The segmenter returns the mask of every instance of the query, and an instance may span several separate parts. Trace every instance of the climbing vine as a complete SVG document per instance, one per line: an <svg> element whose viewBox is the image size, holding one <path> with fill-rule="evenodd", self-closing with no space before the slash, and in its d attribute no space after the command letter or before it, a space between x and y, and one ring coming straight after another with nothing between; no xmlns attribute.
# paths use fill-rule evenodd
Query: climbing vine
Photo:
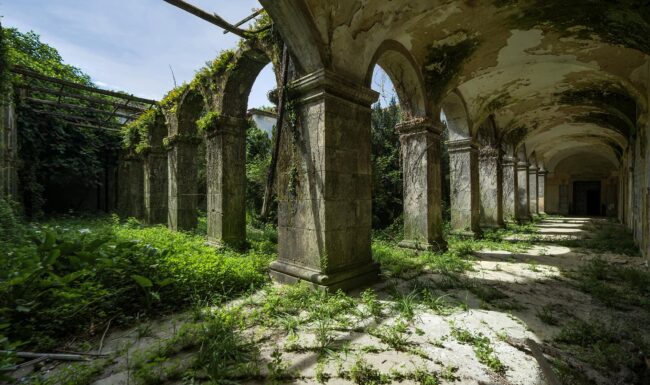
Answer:
<svg viewBox="0 0 650 385"><path fill-rule="evenodd" d="M198 131L198 133L202 135L207 133L215 128L218 122L220 117L220 113L215 111L210 111L205 114L196 122Z"/></svg>
<svg viewBox="0 0 650 385"><path fill-rule="evenodd" d="M107 168L115 165L121 139L119 133L113 131L73 125L57 117L40 114L34 111L34 106L24 101L18 101L16 107L17 115L19 155L18 170L20 197L27 215L32 216L39 215L45 207L53 210L65 207L56 207L55 199L61 195L55 192L67 191L68 204L79 204L72 201L75 191L81 193L99 185ZM6 65L25 67L42 74L86 85L93 85L89 77L77 68L63 63L63 60L56 49L40 41L40 37L32 32L22 33L13 28L2 28L2 48L7 52L2 67L6 72ZM112 123L106 118L111 115L111 110L106 107L106 112L87 113L87 118ZM8 81L14 85L26 85L22 76L10 75ZM66 99L66 103L87 107L89 102ZM30 86L44 86L41 81L32 80ZM38 94L39 98L56 100L53 96Z"/></svg>
<svg viewBox="0 0 650 385"><path fill-rule="evenodd" d="M127 125L123 128L123 147L133 151L138 154L144 153L151 149L151 145L149 142L149 135L161 113L160 108L151 108L144 113L137 119Z"/></svg>
<svg viewBox="0 0 650 385"><path fill-rule="evenodd" d="M429 47L424 68L424 72L425 82L431 96L437 103L443 98L447 89L451 83L458 75L461 70L464 63L469 59L480 43L476 37L471 37L462 31L446 39L433 44Z"/></svg>

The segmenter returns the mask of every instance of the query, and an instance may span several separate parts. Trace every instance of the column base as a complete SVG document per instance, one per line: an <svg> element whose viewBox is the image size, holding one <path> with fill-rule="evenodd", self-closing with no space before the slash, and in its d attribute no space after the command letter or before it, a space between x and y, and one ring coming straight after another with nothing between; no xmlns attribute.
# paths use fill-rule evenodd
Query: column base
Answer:
<svg viewBox="0 0 650 385"><path fill-rule="evenodd" d="M461 238L470 239L479 239L481 235L481 231L461 230L451 230L450 234Z"/></svg>
<svg viewBox="0 0 650 385"><path fill-rule="evenodd" d="M433 243L422 242L415 240L404 240L398 243L398 247L402 248L415 250L422 251L433 251L431 252L440 251L447 251L447 244L444 240Z"/></svg>
<svg viewBox="0 0 650 385"><path fill-rule="evenodd" d="M380 270L378 264L374 262L354 267L347 268L341 271L325 274L316 270L280 261L275 261L271 263L269 272L273 281L284 284L295 284L302 281L306 282L316 289L329 291L333 292L339 290L348 291L363 286L378 282Z"/></svg>
<svg viewBox="0 0 650 385"><path fill-rule="evenodd" d="M204 243L208 246L213 247L219 249L230 248L236 250L244 250L248 249L249 245L247 241L230 242L222 240L208 238L208 240Z"/></svg>

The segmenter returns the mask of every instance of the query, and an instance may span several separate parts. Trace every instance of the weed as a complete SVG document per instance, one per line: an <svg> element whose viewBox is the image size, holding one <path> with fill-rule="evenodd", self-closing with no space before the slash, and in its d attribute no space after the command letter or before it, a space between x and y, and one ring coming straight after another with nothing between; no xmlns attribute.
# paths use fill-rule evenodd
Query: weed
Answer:
<svg viewBox="0 0 650 385"><path fill-rule="evenodd" d="M548 304L543 306L537 310L536 315L540 320L546 324L554 326L558 325L559 321L554 311L552 304Z"/></svg>
<svg viewBox="0 0 650 385"><path fill-rule="evenodd" d="M407 351L410 346L408 328L407 324L402 320L398 320L392 325L369 330L370 334L380 339L381 341L397 351Z"/></svg>
<svg viewBox="0 0 650 385"><path fill-rule="evenodd" d="M380 318L383 314L382 315L383 308L382 304L378 301L375 292L371 289L367 289L361 293L361 298L362 302L365 306L370 316L377 318L375 319Z"/></svg>
<svg viewBox="0 0 650 385"><path fill-rule="evenodd" d="M489 338L481 333L475 334L472 333L468 330L452 326L451 333L455 339L462 343L472 345L477 358L481 363L487 366L496 373L501 374L505 374L506 368L496 355L491 345Z"/></svg>
<svg viewBox="0 0 650 385"><path fill-rule="evenodd" d="M389 376L385 375L361 358L358 358L345 377L346 378L358 385L374 385L389 384L391 381Z"/></svg>

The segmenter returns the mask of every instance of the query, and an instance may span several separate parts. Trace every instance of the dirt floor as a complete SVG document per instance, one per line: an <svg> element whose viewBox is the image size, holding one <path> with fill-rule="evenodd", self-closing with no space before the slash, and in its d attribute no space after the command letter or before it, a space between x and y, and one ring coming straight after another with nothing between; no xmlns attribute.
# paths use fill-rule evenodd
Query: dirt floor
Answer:
<svg viewBox="0 0 650 385"><path fill-rule="evenodd" d="M217 309L199 309L150 323L144 323L130 330L110 332L104 339L101 350L111 356L89 363L93 385L209 383L216 373L224 373L222 383L263 384L289 383L298 384L522 384L648 384L647 346L650 341L650 298L637 298L648 289L640 280L649 277L647 261L639 256L621 255L614 243L602 245L602 231L616 235L606 238L629 237L620 226L604 219L576 218L547 218L537 223L534 233L509 235L509 242L532 241L532 247L522 252L487 250L475 251L470 269L458 273L430 268L426 263L409 265L398 271L384 271L384 279L369 291L360 291L332 298L309 294L304 291L273 286ZM236 367L204 368L196 360L207 348L206 341L192 343L192 328L208 321L211 312L236 309L237 338L251 345L246 348L235 342L229 358L238 362ZM100 344L97 340L91 351L96 353ZM62 373L60 364L52 373Z"/></svg>

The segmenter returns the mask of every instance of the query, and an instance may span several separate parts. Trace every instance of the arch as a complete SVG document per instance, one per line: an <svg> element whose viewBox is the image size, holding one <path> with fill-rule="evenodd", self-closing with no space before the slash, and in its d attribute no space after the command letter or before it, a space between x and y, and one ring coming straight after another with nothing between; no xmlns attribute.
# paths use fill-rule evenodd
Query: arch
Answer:
<svg viewBox="0 0 650 385"><path fill-rule="evenodd" d="M445 116L449 134L449 141L467 140L472 138L471 124L467 110L467 106L465 101L461 94L456 90L447 95L441 104L441 108Z"/></svg>
<svg viewBox="0 0 650 385"><path fill-rule="evenodd" d="M379 65L388 75L395 88L397 94L401 105L403 114L408 118L423 117L427 116L427 106L424 94L423 77L418 68L420 68L415 60L407 49L399 42L392 40L385 40L378 48L369 65L364 82L366 87L370 87L375 67Z"/></svg>
<svg viewBox="0 0 650 385"><path fill-rule="evenodd" d="M258 47L247 47L237 51L228 64L228 68L230 68L220 82L221 86L215 96L215 109L224 115L231 117L245 118L248 106L248 99L253 86L260 73L268 64L272 62L270 54ZM273 63L275 73L277 78L279 72L279 63Z"/></svg>
<svg viewBox="0 0 650 385"><path fill-rule="evenodd" d="M202 95L199 91L188 87L181 96L176 109L176 113L177 125L171 125L172 130L176 129L178 132L170 132L171 135L176 134L187 135L192 136L197 135L198 131L196 122L198 119L206 109L206 104Z"/></svg>

